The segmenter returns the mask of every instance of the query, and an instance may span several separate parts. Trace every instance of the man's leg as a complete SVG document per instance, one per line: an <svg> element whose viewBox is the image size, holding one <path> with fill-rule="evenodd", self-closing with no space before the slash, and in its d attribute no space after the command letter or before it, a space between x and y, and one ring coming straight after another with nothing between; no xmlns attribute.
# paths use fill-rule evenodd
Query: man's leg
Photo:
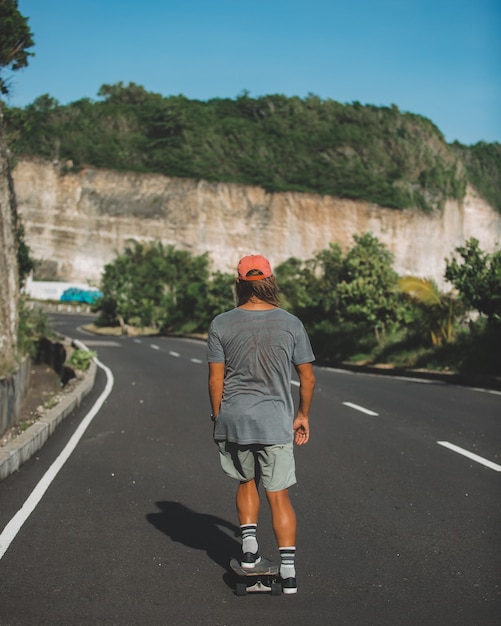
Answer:
<svg viewBox="0 0 501 626"><path fill-rule="evenodd" d="M282 546L295 546L296 538L297 525L295 512L290 501L288 489L279 491L266 493L271 510L273 530L279 547Z"/></svg>
<svg viewBox="0 0 501 626"><path fill-rule="evenodd" d="M242 549L243 555L241 563L242 567L252 569L261 559L259 555L257 537L257 526L260 503L259 495L256 482L254 479L247 482L241 482L237 490L236 501L237 512L240 524L242 535Z"/></svg>
<svg viewBox="0 0 501 626"><path fill-rule="evenodd" d="M247 482L241 482L237 490L236 499L237 514L241 525L246 524L257 524L259 512L260 502L256 481L253 479Z"/></svg>
<svg viewBox="0 0 501 626"><path fill-rule="evenodd" d="M267 497L271 508L273 528L281 556L280 575L283 580L283 591L287 594L297 593L296 579L295 560L297 523L295 512L290 501L288 489L283 490L274 492L267 492Z"/></svg>
<svg viewBox="0 0 501 626"><path fill-rule="evenodd" d="M239 481L239 485L236 495L236 507L242 533L242 549L243 553L241 563L243 567L253 568L260 560L257 539L257 525L260 503L256 473L254 450L249 446L239 446L235 443L220 440L218 444L221 466L227 475Z"/></svg>

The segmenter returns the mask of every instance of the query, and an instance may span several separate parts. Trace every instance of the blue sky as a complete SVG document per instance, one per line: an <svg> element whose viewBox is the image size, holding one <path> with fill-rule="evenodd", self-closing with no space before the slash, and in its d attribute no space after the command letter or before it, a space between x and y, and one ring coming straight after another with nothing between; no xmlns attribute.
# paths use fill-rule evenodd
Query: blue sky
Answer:
<svg viewBox="0 0 501 626"><path fill-rule="evenodd" d="M205 100L216 97L234 98L246 89L252 97L275 93L305 97L308 93L345 103L352 102L387 106L395 103L401 110L420 114L432 120L450 142L501 141L501 2L495 0L85 0L18 0L19 10L27 17L36 42L28 68L11 74L10 106L24 106L46 92L63 104L86 97L96 99L100 85L133 82L162 95L184 94L188 98Z"/></svg>

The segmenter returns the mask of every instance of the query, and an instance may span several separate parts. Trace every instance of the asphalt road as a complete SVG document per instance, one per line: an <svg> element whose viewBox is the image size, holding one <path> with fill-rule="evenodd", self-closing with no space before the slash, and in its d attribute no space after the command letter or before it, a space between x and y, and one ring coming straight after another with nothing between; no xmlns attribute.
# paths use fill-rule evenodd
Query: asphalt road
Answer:
<svg viewBox="0 0 501 626"><path fill-rule="evenodd" d="M108 386L109 395L23 525L16 532L0 563L0 625L144 625L197 624L238 626L259 623L265 625L498 625L501 612L501 421L501 394L443 384L365 375L317 368L317 389L311 417L312 436L309 444L297 449L298 483L291 491L299 522L297 567L299 592L296 596L234 595L228 564L230 557L239 554L238 526L234 508L234 483L222 474L211 435L204 342L171 338L97 338L74 330L84 318L57 316L56 329L84 341L110 370L99 369L94 390L54 434L37 456L0 484L0 530L10 523ZM259 534L262 554L277 557L267 506L263 503ZM482 458L469 458L436 442L448 442Z"/></svg>

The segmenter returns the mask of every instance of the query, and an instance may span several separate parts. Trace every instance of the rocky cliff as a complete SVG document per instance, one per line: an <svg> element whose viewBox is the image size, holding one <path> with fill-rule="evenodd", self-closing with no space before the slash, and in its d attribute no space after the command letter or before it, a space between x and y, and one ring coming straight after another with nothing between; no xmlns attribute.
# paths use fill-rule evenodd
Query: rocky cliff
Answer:
<svg viewBox="0 0 501 626"><path fill-rule="evenodd" d="M4 140L3 129L3 115L0 109L0 283L1 287L0 308L0 366L4 375L10 368L15 368L17 340L18 312L18 300L17 296L19 289L17 267L11 260L16 257L16 234L18 226L17 211L13 189L13 182L9 154ZM4 394L4 398L9 397Z"/></svg>
<svg viewBox="0 0 501 626"><path fill-rule="evenodd" d="M368 203L303 193L268 193L257 187L170 178L162 175L138 174L95 169L66 173L56 164L33 160L20 160L13 172L19 210L25 226L27 242L34 257L44 261L45 278L81 282L98 282L103 266L112 260L131 238L145 241L157 239L197 255L209 251L212 270L232 271L241 255L258 252L267 255L275 265L292 256L305 260L337 241L345 250L352 246L354 233L372 232L394 253L396 271L401 275L412 274L432 278L443 288L444 259L452 255L454 248L473 236L480 241L482 249L493 252L501 241L501 216L470 188L462 202L448 201L441 212L424 214L416 210L397 211Z"/></svg>

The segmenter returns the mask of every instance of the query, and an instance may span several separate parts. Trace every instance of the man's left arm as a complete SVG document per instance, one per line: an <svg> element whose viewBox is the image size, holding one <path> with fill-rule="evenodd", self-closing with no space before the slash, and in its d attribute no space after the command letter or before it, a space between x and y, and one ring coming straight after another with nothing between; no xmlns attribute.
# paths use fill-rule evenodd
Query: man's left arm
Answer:
<svg viewBox="0 0 501 626"><path fill-rule="evenodd" d="M297 445L302 445L307 443L310 437L309 414L315 386L315 378L312 363L303 363L305 364L294 365L299 378L300 387L299 388L299 406L293 424L293 429L295 436L295 441Z"/></svg>
<svg viewBox="0 0 501 626"><path fill-rule="evenodd" d="M209 374L208 385L210 402L212 415L216 418L219 412L223 394L225 365L224 363L209 362Z"/></svg>

